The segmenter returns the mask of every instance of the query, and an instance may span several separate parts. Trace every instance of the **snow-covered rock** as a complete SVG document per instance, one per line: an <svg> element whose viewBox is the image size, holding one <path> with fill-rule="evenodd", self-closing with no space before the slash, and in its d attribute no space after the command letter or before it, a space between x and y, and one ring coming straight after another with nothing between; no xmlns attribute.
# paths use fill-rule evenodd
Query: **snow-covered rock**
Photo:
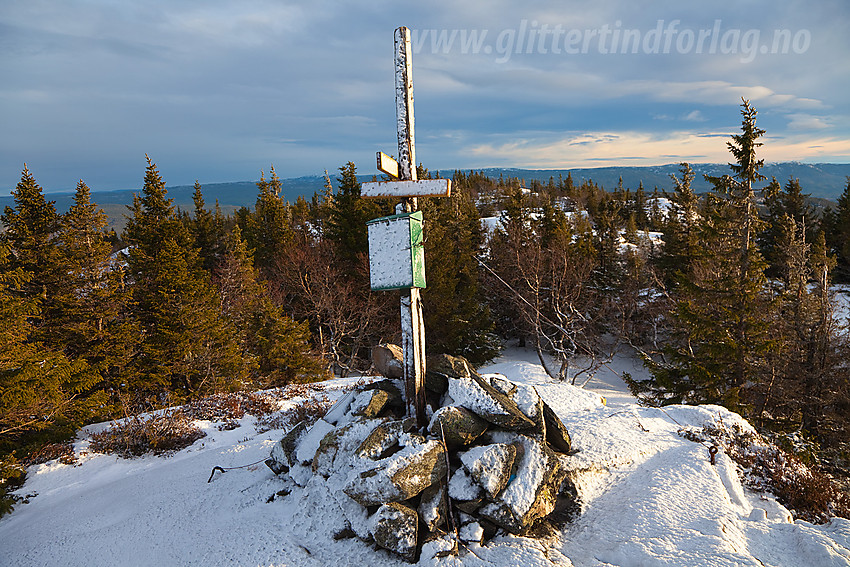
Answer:
<svg viewBox="0 0 850 567"><path fill-rule="evenodd" d="M396 502L391 502L380 506L380 507L370 520L370 530L376 544L399 555L407 561L413 562L416 554L418 539L418 518L416 510Z"/></svg>
<svg viewBox="0 0 850 567"><path fill-rule="evenodd" d="M461 463L473 480L483 488L491 498L495 498L507 485L510 479L513 465L517 454L517 450L515 444L496 443L492 444L474 447L467 451L459 454Z"/></svg>
<svg viewBox="0 0 850 567"><path fill-rule="evenodd" d="M388 502L398 502L414 497L428 487L438 482L446 473L445 453L440 442L432 440L417 444L411 444L392 456L377 462L378 466L362 472L351 479L343 489L345 493L363 506L373 506Z"/></svg>
<svg viewBox="0 0 850 567"><path fill-rule="evenodd" d="M470 410L456 406L443 406L434 413L428 427L429 433L436 438L441 439L444 434L446 443L450 447L465 447L472 443L486 431L487 423Z"/></svg>

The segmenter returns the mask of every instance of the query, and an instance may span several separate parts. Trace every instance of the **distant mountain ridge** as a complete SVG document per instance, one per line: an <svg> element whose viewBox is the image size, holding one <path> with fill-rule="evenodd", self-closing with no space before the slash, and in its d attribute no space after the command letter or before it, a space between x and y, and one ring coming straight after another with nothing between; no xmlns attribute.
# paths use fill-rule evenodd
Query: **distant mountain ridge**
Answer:
<svg viewBox="0 0 850 567"><path fill-rule="evenodd" d="M575 185L584 180L590 179L607 190L615 189L621 176L624 187L635 190L642 181L645 191L650 192L655 188L672 190L671 175L679 176L679 164L667 164L658 166L634 167L619 167L577 168L550 170L541 170L502 168L488 168L477 170L491 177L505 176L525 179L527 183L534 179L546 183L552 176L557 181L559 175L566 177L570 172ZM792 177L799 179L803 191L814 197L836 200L846 187L847 179L850 174L850 164L835 164L831 163L815 164L796 162L767 163L760 172L768 179L758 186L763 186L774 177L783 185ZM696 192L701 193L711 189L711 185L704 179L704 175L719 176L731 173L728 163L690 163L696 175L692 185Z"/></svg>
<svg viewBox="0 0 850 567"><path fill-rule="evenodd" d="M565 178L571 173L574 184L590 179L607 190L614 189L622 176L624 187L635 190L642 181L645 191L650 192L655 188L672 190L671 175L679 176L679 164L667 164L658 166L551 169L493 168L473 168L490 177L518 178L528 183L536 179L546 184L551 176L557 182L559 175ZM762 170L768 181L774 176L783 186L791 177L799 179L804 192L816 198L835 200L843 192L850 174L850 164L785 162L766 164ZM224 213L230 213L242 207L253 207L256 201L257 189L255 180L223 183L208 183L202 185L206 206L211 209L217 200ZM124 224L124 216L127 212L126 206L132 203L134 194L141 189L132 190L94 191L91 198L110 216L110 225L119 230ZM323 175L281 179L282 197L292 203L301 195L308 199L325 185ZM693 185L696 192L707 192L711 187L702 175L718 176L731 173L727 163L695 163L690 165L696 174ZM169 197L183 210L193 209L193 185L167 186ZM61 212L68 210L72 204L73 192L46 193L47 198L55 201L57 210ZM0 209L14 205L12 196L0 196ZM442 177L450 177L455 170L439 170ZM375 173L359 174L361 180L370 180ZM467 172L471 169L460 169Z"/></svg>

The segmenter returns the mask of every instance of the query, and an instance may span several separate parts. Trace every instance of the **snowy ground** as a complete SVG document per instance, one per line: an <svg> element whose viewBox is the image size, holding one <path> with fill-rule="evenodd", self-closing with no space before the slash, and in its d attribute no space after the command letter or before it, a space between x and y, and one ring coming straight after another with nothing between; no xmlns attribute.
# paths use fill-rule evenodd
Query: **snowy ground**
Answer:
<svg viewBox="0 0 850 567"><path fill-rule="evenodd" d="M636 406L614 372L608 369L589 383L587 392L549 381L532 353L512 349L481 372L503 374L512 380L534 385L568 427L577 453L571 458L583 500L582 514L556 537L543 541L504 536L459 557L434 558L424 553L419 565L563 566L720 565L850 566L850 521L835 519L823 526L790 521L790 513L771 498L742 489L734 463L721 452L712 466L705 446L686 440L677 433L683 425L749 426L736 415L716 406L671 407L664 411ZM208 436L168 458L151 456L130 460L88 452L85 431L76 445L80 463L72 466L54 462L33 467L21 494L36 495L0 522L0 566L194 565L299 566L405 566L404 561L352 539L333 541L330 527L339 522L338 495L298 488L288 496L268 501L283 485L263 464L219 474L208 484L211 468L243 465L265 458L282 431L256 432L253 418L246 416L233 431L218 431L214 423L200 422ZM630 358L616 358L610 366L615 371L641 372Z"/></svg>

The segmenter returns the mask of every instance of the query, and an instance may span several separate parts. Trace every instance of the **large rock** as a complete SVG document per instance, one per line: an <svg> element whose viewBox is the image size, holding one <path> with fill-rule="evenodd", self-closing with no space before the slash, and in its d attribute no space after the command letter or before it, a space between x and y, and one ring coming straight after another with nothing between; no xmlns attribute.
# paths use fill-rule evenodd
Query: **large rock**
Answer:
<svg viewBox="0 0 850 567"><path fill-rule="evenodd" d="M396 502L382 504L370 520L370 530L376 544L381 547L397 554L411 563L415 562L418 538L418 518L416 510Z"/></svg>
<svg viewBox="0 0 850 567"><path fill-rule="evenodd" d="M488 424L468 409L456 406L444 406L434 413L428 427L428 432L439 440L444 432L446 444L450 447L464 447L470 445L486 431Z"/></svg>
<svg viewBox="0 0 850 567"><path fill-rule="evenodd" d="M317 451L322 441L326 435L334 430L334 426L320 418L304 433L299 440L293 455L293 459L297 465L311 466Z"/></svg>
<svg viewBox="0 0 850 567"><path fill-rule="evenodd" d="M290 467L296 464L295 454L298 444L308 429L307 421L301 421L292 428L272 449L269 459L265 460L265 464L276 474L288 472Z"/></svg>
<svg viewBox="0 0 850 567"><path fill-rule="evenodd" d="M449 380L453 378L469 378L476 373L471 364L464 357L456 357L445 354L438 354L426 356L426 365L425 388L430 391L434 392L441 395L447 391Z"/></svg>
<svg viewBox="0 0 850 567"><path fill-rule="evenodd" d="M399 440L403 433L408 433L412 431L416 425L415 418L408 418L404 420L389 421L382 423L375 427L357 449L355 453L357 456L377 460L388 457L387 452L392 450L400 446Z"/></svg>
<svg viewBox="0 0 850 567"><path fill-rule="evenodd" d="M323 419L328 422L334 425L344 425L345 419L350 417L349 410L350 406L358 392L356 390L352 390L342 395L326 414Z"/></svg>
<svg viewBox="0 0 850 567"><path fill-rule="evenodd" d="M390 394L382 389L374 389L364 391L357 395L353 401L350 410L353 415L368 417L373 418L378 416L388 404L390 400Z"/></svg>
<svg viewBox="0 0 850 567"><path fill-rule="evenodd" d="M449 495L453 501L472 502L479 502L482 496L482 488L472 478L464 468L458 468L451 476L448 486L448 491Z"/></svg>
<svg viewBox="0 0 850 567"><path fill-rule="evenodd" d="M404 363L403 350L398 346L393 344L385 343L373 348L371 352L372 362L377 372L381 375L390 378L399 378L403 377Z"/></svg>
<svg viewBox="0 0 850 567"><path fill-rule="evenodd" d="M405 409L405 401L402 392L404 387L402 380L385 379L365 385L363 388L365 391L379 389L384 391L389 395L389 399L387 403L388 408Z"/></svg>
<svg viewBox="0 0 850 567"><path fill-rule="evenodd" d="M513 533L519 533L530 527L538 520L554 511L560 487L567 474L559 457L541 441L522 435L513 435L501 433L491 435L503 442L509 442L514 439L517 444L519 463L513 480L496 499L479 510L480 516Z"/></svg>
<svg viewBox="0 0 850 567"><path fill-rule="evenodd" d="M484 530L478 521L476 521L474 517L468 514L461 512L458 519L459 527L459 538L462 542L469 543L476 543L480 545L482 543L484 536Z"/></svg>
<svg viewBox="0 0 850 567"><path fill-rule="evenodd" d="M435 355L430 355L426 357L427 370L453 378L460 378L469 377L475 371L470 363L464 357L455 357L445 354L439 354Z"/></svg>
<svg viewBox="0 0 850 567"><path fill-rule="evenodd" d="M517 385L507 379L502 375L492 374L487 377L490 384L498 391L509 397L513 397L517 391Z"/></svg>
<svg viewBox="0 0 850 567"><path fill-rule="evenodd" d="M393 455L378 462L378 466L354 476L343 489L347 495L362 505L367 507L389 502L396 502L406 500L418 494L428 487L440 481L446 474L446 456L442 443L432 440L419 444L409 445Z"/></svg>
<svg viewBox="0 0 850 567"><path fill-rule="evenodd" d="M449 379L448 394L454 404L468 409L490 423L502 428L516 430L527 430L535 427L535 422L522 412L515 401L497 390L478 374L473 371L465 377Z"/></svg>
<svg viewBox="0 0 850 567"><path fill-rule="evenodd" d="M490 498L495 498L508 485L517 453L516 445L499 443L475 447L467 451L459 454L460 459L463 466L475 482L485 490Z"/></svg>
<svg viewBox="0 0 850 567"><path fill-rule="evenodd" d="M375 430L381 427L389 418L370 419L361 417L342 426L337 427L326 434L319 444L315 452L312 463L312 471L321 475L327 479L333 472L343 466L343 462L351 459L367 437Z"/></svg>
<svg viewBox="0 0 850 567"><path fill-rule="evenodd" d="M486 376L488 381L497 390L503 393L516 403L519 410L536 424L536 432L544 435L551 448L562 453L569 453L571 448L571 440L567 429L552 409L542 398L533 386L522 384L517 385L496 374Z"/></svg>

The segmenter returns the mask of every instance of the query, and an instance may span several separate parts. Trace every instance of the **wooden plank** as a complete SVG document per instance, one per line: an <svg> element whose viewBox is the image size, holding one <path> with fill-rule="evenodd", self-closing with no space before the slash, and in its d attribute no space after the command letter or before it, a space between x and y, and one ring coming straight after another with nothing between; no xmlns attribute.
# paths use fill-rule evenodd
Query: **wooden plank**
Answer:
<svg viewBox="0 0 850 567"><path fill-rule="evenodd" d="M448 179L427 179L429 180L407 181L367 182L361 184L361 197L368 198L383 198L446 197L450 196L452 182Z"/></svg>
<svg viewBox="0 0 850 567"><path fill-rule="evenodd" d="M378 170L396 179L399 179L399 165L396 160L382 152L378 151L377 154L377 166Z"/></svg>

